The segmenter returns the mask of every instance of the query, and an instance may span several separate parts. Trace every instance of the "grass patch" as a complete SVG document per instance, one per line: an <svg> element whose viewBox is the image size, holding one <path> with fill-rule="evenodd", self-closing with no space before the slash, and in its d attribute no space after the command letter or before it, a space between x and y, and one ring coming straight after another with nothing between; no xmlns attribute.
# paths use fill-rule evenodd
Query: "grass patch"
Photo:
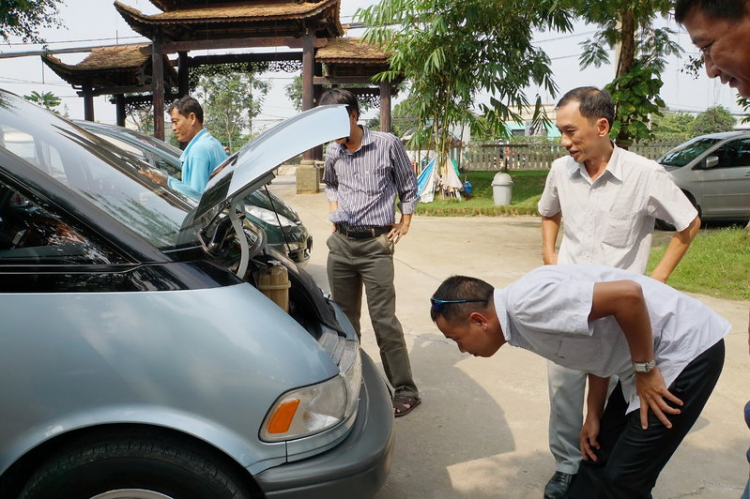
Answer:
<svg viewBox="0 0 750 499"><path fill-rule="evenodd" d="M711 230L702 229L691 245L687 253L669 279L669 284L676 289L727 299L750 300L750 234L741 228L729 227ZM469 180L472 184L473 198L459 202L455 199L440 199L439 194L433 203L419 203L417 214L432 216L487 216L538 215L537 204L543 190L548 170L536 171L508 171L514 181L511 206L494 206L492 180L497 172L465 172L461 174L461 181ZM649 274L662 257L667 247L666 243L653 246L650 253L648 269Z"/></svg>
<svg viewBox="0 0 750 499"><path fill-rule="evenodd" d="M519 215L537 215L537 204L543 190L548 171L544 170L536 171L516 171L508 172L513 180L513 184L511 204L507 206L494 206L492 181L497 171L477 172L465 172L461 174L461 181L469 180L472 185L472 198L461 201L451 198L442 200L436 192L436 199L431 203L420 203L417 208L416 214L432 216L486 216Z"/></svg>
<svg viewBox="0 0 750 499"><path fill-rule="evenodd" d="M741 228L723 228L714 230L702 230L693 241L688 251L667 282L677 289L726 299L745 300L750 299L750 234ZM650 273L662 257L667 247L666 243L652 247L647 272Z"/></svg>

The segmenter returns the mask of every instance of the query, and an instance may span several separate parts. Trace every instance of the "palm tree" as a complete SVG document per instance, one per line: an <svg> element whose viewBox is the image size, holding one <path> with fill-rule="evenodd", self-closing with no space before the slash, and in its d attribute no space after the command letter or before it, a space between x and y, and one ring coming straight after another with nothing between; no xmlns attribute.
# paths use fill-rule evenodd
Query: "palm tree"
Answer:
<svg viewBox="0 0 750 499"><path fill-rule="evenodd" d="M41 93L36 91L32 91L30 95L25 95L24 98L25 99L43 107L48 110L52 111L62 103L61 99L55 95L51 92L47 92Z"/></svg>

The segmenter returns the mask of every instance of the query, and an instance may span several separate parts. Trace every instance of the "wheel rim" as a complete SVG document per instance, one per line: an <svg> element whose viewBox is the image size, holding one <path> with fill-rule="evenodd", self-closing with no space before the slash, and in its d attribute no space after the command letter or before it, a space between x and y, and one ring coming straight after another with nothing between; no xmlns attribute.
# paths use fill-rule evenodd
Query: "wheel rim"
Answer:
<svg viewBox="0 0 750 499"><path fill-rule="evenodd" d="M105 492L92 497L91 499L173 499L172 497L158 492L141 489L118 489Z"/></svg>

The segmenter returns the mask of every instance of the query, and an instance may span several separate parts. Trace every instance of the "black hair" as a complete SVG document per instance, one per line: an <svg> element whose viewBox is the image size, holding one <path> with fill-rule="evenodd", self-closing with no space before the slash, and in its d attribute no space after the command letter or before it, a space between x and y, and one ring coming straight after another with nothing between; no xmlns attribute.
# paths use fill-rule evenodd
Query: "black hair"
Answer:
<svg viewBox="0 0 750 499"><path fill-rule="evenodd" d="M556 109L564 106L571 102L578 102L581 115L591 120L596 120L603 118L607 120L611 130L614 119L615 106L610 94L605 90L601 90L595 87L589 86L575 88L567 92L560 100L557 104Z"/></svg>
<svg viewBox="0 0 750 499"><path fill-rule="evenodd" d="M465 276L456 275L448 278L440 285L433 295L433 298L444 301L475 300L467 303L440 303L431 306L430 315L433 321L442 316L446 321L452 322L457 319L466 318L472 311L482 311L487 309L489 302L493 298L494 287L481 279Z"/></svg>
<svg viewBox="0 0 750 499"><path fill-rule="evenodd" d="M351 112L356 112L359 119L360 113L359 107L357 99L351 91L336 87L328 90L320 97L319 105L342 104L346 105L347 111L351 116Z"/></svg>
<svg viewBox="0 0 750 499"><path fill-rule="evenodd" d="M191 113L194 113L199 123L203 124L203 119L204 117L202 108L199 102L194 98L188 95L185 95L172 103L169 107L167 111L170 115L173 109L175 109L181 114L186 117Z"/></svg>
<svg viewBox="0 0 750 499"><path fill-rule="evenodd" d="M694 9L698 9L704 16L717 19L721 19L735 23L740 21L745 15L749 0L677 0L675 4L675 19L678 23L682 24L685 19Z"/></svg>

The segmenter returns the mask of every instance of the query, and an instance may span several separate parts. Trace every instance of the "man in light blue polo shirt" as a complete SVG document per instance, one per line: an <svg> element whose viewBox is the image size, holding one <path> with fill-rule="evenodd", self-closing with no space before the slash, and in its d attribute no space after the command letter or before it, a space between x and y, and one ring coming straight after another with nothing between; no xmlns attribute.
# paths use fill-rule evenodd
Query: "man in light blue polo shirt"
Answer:
<svg viewBox="0 0 750 499"><path fill-rule="evenodd" d="M187 144L180 158L182 166L182 180L171 177L167 179L168 187L196 199L200 199L212 172L218 166L227 158L226 152L220 142L212 136L203 126L203 111L197 100L189 96L184 96L172 104L168 109L171 119L173 131L178 141Z"/></svg>
<svg viewBox="0 0 750 499"><path fill-rule="evenodd" d="M589 385L586 419L581 429L579 442L584 461L567 497L573 499L603 498L634 499L651 498L651 492L661 471L701 413L721 373L724 360L724 337L730 328L729 323L702 303L656 280L630 271L595 265L557 265L540 267L504 289L494 289L490 284L475 278L456 275L443 282L431 299L431 316L442 333L456 342L459 349L477 356L490 357L506 343L531 351L560 365L588 373ZM608 377L618 375L619 383L607 401Z"/></svg>

